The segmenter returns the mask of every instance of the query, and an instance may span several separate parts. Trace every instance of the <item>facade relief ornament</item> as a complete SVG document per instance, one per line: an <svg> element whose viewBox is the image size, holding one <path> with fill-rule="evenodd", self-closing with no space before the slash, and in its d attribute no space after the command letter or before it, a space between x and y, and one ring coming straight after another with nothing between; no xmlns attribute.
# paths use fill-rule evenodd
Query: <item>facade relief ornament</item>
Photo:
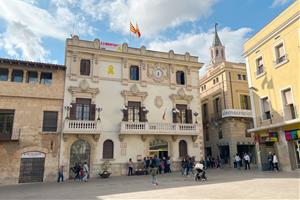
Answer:
<svg viewBox="0 0 300 200"><path fill-rule="evenodd" d="M121 91L121 95L124 97L125 103L126 104L128 100L128 97L136 97L140 98L141 101L145 101L143 100L149 95L147 94L149 93L140 91L137 85L138 84L133 84L130 88L129 90L123 90Z"/></svg>
<svg viewBox="0 0 300 200"><path fill-rule="evenodd" d="M181 100L183 100L186 101L189 105L193 98L193 95L188 95L186 94L184 89L182 88L180 88L177 92L177 94L172 94L171 93L170 98L175 106L176 102L176 101Z"/></svg>
<svg viewBox="0 0 300 200"><path fill-rule="evenodd" d="M161 96L156 96L155 99L154 103L157 108L161 108L163 105L163 100Z"/></svg>
<svg viewBox="0 0 300 200"><path fill-rule="evenodd" d="M96 96L99 92L99 89L97 88L90 88L88 81L84 79L85 80L80 81L78 87L74 86L70 86L68 89L69 92L71 93L72 97L73 100L80 95L85 94L85 96L89 96L92 97L92 101L94 102Z"/></svg>

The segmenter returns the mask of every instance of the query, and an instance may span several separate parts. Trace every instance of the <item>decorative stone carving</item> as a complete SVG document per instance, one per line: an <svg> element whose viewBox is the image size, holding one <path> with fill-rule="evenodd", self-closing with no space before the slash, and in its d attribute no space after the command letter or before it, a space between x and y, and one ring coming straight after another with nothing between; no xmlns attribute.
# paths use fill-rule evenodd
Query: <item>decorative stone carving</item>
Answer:
<svg viewBox="0 0 300 200"><path fill-rule="evenodd" d="M143 46L141 48L141 55L146 55L146 48L147 47Z"/></svg>
<svg viewBox="0 0 300 200"><path fill-rule="evenodd" d="M122 47L122 51L125 52L129 51L128 50L128 44L127 43L123 43Z"/></svg>
<svg viewBox="0 0 300 200"><path fill-rule="evenodd" d="M71 94L72 95L72 99L75 99L78 95L83 93L88 95L92 97L93 101L95 100L95 96L99 93L99 89L97 88L90 88L88 83L85 79L80 82L78 87L72 86L69 87L68 90Z"/></svg>
<svg viewBox="0 0 300 200"><path fill-rule="evenodd" d="M139 91L139 90L136 84L135 84L131 86L130 90L135 96Z"/></svg>
<svg viewBox="0 0 300 200"><path fill-rule="evenodd" d="M86 79L85 79L81 81L80 80L79 87L80 89L84 91L86 91L89 87L89 85Z"/></svg>
<svg viewBox="0 0 300 200"><path fill-rule="evenodd" d="M127 103L128 97L132 96L130 97L138 97L142 100L140 101L144 101L144 100L148 95L148 93L147 92L143 92L139 91L138 86L137 88L137 84L135 84L131 86L129 91L127 90L125 90L121 91L121 95L126 99L124 99L126 104L126 101Z"/></svg>
<svg viewBox="0 0 300 200"><path fill-rule="evenodd" d="M170 95L170 99L171 99L174 105L175 105L177 100L183 100L187 102L189 105L193 98L193 95L187 95L184 90L185 89L181 88L177 91L177 94L172 94Z"/></svg>
<svg viewBox="0 0 300 200"><path fill-rule="evenodd" d="M171 50L169 52L169 57L170 59L174 59L174 52L175 51Z"/></svg>
<svg viewBox="0 0 300 200"><path fill-rule="evenodd" d="M155 102L155 106L158 108L161 108L163 105L163 100L161 96L156 96L155 99L154 104Z"/></svg>
<svg viewBox="0 0 300 200"><path fill-rule="evenodd" d="M187 51L185 54L185 61L190 61L190 55Z"/></svg>

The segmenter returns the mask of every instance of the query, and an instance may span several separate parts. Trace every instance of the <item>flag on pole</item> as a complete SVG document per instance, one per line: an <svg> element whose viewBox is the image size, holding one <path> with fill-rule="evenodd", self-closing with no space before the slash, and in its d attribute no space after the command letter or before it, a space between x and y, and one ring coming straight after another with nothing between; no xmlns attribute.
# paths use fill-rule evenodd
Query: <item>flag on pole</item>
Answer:
<svg viewBox="0 0 300 200"><path fill-rule="evenodd" d="M135 28L138 39L139 37L140 39L141 35L140 31L138 27L138 24L136 22L136 28Z"/></svg>
<svg viewBox="0 0 300 200"><path fill-rule="evenodd" d="M134 33L135 35L137 32L137 31L135 27L133 26L131 22L130 23L130 32Z"/></svg>

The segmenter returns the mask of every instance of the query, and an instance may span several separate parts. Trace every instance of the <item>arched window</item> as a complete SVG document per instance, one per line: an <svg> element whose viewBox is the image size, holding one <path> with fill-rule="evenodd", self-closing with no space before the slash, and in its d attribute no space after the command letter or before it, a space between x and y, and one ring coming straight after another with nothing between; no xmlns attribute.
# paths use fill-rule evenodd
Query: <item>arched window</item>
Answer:
<svg viewBox="0 0 300 200"><path fill-rule="evenodd" d="M180 157L184 157L188 154L187 151L187 145L186 141L182 140L180 140L179 145L179 155Z"/></svg>
<svg viewBox="0 0 300 200"><path fill-rule="evenodd" d="M182 71L177 71L176 74L176 81L178 85L185 85L185 73Z"/></svg>
<svg viewBox="0 0 300 200"><path fill-rule="evenodd" d="M218 49L216 49L216 57L218 57L219 53Z"/></svg>
<svg viewBox="0 0 300 200"><path fill-rule="evenodd" d="M113 149L114 151L113 141L111 140L106 140L105 142L104 140L103 147L103 159L112 159L113 157Z"/></svg>
<svg viewBox="0 0 300 200"><path fill-rule="evenodd" d="M139 67L134 65L133 64L130 68L130 80L139 80Z"/></svg>

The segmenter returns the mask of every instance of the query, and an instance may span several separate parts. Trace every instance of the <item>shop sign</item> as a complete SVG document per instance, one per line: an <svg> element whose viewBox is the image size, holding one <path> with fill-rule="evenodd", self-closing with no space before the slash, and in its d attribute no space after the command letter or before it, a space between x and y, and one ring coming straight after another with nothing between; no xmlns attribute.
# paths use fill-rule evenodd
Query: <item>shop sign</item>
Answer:
<svg viewBox="0 0 300 200"><path fill-rule="evenodd" d="M251 110L235 109L224 109L222 112L222 118L229 117L239 117L252 118L252 112Z"/></svg>
<svg viewBox="0 0 300 200"><path fill-rule="evenodd" d="M297 130L293 130L285 131L285 137L287 141L300 139L300 131L299 129Z"/></svg>

